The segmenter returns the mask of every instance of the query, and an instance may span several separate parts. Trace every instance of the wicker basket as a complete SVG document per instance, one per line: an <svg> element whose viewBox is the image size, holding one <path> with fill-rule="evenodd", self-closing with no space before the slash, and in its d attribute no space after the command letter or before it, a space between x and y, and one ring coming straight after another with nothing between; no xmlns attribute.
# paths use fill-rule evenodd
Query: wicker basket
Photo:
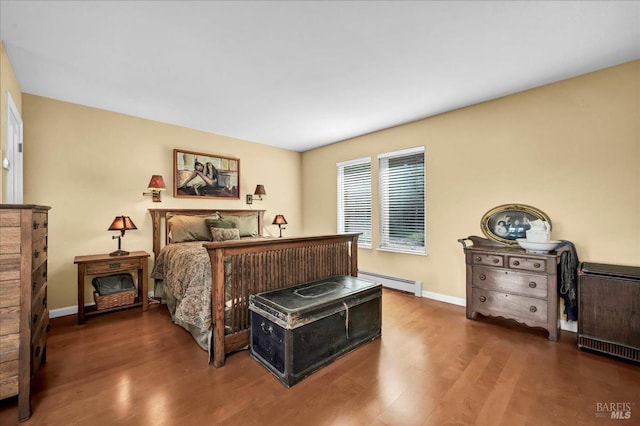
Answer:
<svg viewBox="0 0 640 426"><path fill-rule="evenodd" d="M94 297L96 304L96 308L98 311L127 305L133 304L136 296L136 290L131 290L129 291L125 291L102 296L98 292L94 292Z"/></svg>

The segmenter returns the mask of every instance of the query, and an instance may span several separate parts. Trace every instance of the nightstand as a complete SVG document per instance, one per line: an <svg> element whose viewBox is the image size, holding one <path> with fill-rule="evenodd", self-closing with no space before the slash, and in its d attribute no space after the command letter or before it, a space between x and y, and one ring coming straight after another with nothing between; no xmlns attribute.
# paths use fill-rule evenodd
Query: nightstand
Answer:
<svg viewBox="0 0 640 426"><path fill-rule="evenodd" d="M82 256L75 256L74 263L78 265L78 309L77 320L79 325L85 323L85 317L135 307L142 307L142 311L148 310L148 300L147 296L148 280L148 259L150 254L144 251L137 251L121 256L112 256L105 254ZM86 276L92 275L97 276L124 272L137 270L137 283L138 295L132 304L97 311L95 306L85 306L84 290Z"/></svg>

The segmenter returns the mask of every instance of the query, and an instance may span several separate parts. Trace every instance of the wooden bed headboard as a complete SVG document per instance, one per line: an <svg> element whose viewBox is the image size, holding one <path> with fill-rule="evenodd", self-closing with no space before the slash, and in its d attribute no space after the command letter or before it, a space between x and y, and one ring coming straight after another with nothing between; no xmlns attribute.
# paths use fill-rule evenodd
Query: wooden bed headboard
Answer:
<svg viewBox="0 0 640 426"><path fill-rule="evenodd" d="M211 215L217 213L224 215L242 215L253 214L257 216L258 222L258 232L259 236L263 236L264 218L264 214L265 210L243 209L179 209L148 209L152 218L153 234L153 246L154 258L157 258L161 248L167 244L169 231L166 225L166 220L168 215ZM164 238L161 237L161 231L164 222Z"/></svg>

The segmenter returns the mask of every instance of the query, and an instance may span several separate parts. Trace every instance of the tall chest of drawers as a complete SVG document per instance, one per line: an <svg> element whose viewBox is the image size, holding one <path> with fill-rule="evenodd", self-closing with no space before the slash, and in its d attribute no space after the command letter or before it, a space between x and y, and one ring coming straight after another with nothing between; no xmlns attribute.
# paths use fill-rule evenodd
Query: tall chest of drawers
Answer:
<svg viewBox="0 0 640 426"><path fill-rule="evenodd" d="M518 247L498 245L479 237L471 237L474 243L473 247L464 245L466 268L466 318L473 319L478 314L511 319L532 327L540 327L547 330L549 340L557 342L559 334L558 300L557 287L557 273L559 256L553 252L546 254L529 253Z"/></svg>
<svg viewBox="0 0 640 426"><path fill-rule="evenodd" d="M18 395L18 413L20 421L28 419L31 412L30 401L31 381L39 366L46 361L46 340L49 327L49 316L47 306L47 257L48 235L48 211L51 207L31 205L18 205L0 204L0 399Z"/></svg>

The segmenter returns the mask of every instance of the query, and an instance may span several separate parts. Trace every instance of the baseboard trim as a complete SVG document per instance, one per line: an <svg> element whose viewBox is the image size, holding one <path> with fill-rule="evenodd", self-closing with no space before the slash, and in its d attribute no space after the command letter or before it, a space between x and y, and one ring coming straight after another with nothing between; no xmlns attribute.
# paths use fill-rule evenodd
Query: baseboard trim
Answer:
<svg viewBox="0 0 640 426"><path fill-rule="evenodd" d="M78 312L78 306L76 305L61 308L53 309L49 311L49 318L55 318L72 315L76 315ZM154 291L147 292L150 299L154 297ZM96 303L88 303L84 306L94 306Z"/></svg>
<svg viewBox="0 0 640 426"><path fill-rule="evenodd" d="M422 290L422 297L428 298L430 299L444 302L460 306L466 306L466 300L463 298L455 297L433 292Z"/></svg>
<svg viewBox="0 0 640 426"><path fill-rule="evenodd" d="M423 290L422 293L422 297L455 305L459 306L466 307L466 299ZM77 314L77 305L66 307L51 310L49 313L50 318L54 318ZM571 331L577 333L577 321L569 321L561 320L561 330ZM154 293L152 290L148 295L149 298L154 298ZM88 306L95 305L95 302L87 305Z"/></svg>

